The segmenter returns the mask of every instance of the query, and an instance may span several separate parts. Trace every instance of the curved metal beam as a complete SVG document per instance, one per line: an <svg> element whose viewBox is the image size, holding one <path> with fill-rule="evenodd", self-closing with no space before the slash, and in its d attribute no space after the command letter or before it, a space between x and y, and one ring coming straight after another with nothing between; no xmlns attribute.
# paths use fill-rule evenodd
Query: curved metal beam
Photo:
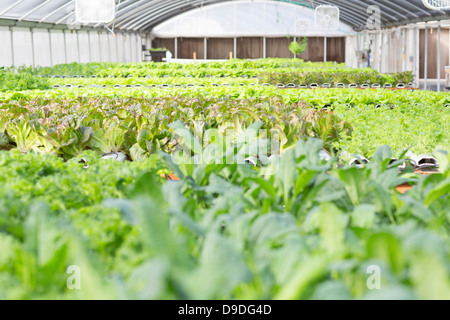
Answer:
<svg viewBox="0 0 450 320"><path fill-rule="evenodd" d="M67 7L74 2L72 1L74 0L69 0L71 1L66 2L66 4L62 5L55 10L51 12L46 16L39 21L39 22L43 23L41 22L46 22L47 19L51 16L63 9Z"/></svg>
<svg viewBox="0 0 450 320"><path fill-rule="evenodd" d="M3 15L18 5L25 0L18 0L18 1L11 5L1 12L0 11L0 16Z"/></svg>
<svg viewBox="0 0 450 320"><path fill-rule="evenodd" d="M162 20L178 15L171 11L166 14L168 15L160 15L162 14L156 15L151 17L151 22L143 24L140 25L135 27L136 28L146 31L150 30L155 26ZM365 20L361 18L355 18L354 20L353 18L354 23L348 25L353 26L357 23L355 22L360 22L364 24L366 23L366 20ZM348 20L350 20L352 16L345 12L341 12L342 17L343 15ZM224 2L222 1L218 1L210 0L212 1L208 1L208 5L219 2ZM144 21L149 19L148 15L147 17L144 17L140 20ZM164 17L164 19L161 18Z"/></svg>
<svg viewBox="0 0 450 320"><path fill-rule="evenodd" d="M382 11L381 22L384 27L414 23L421 21L440 20L447 19L450 15L450 10L427 10L421 0L402 1L398 0L316 0L314 4L334 5L340 8L341 20L355 29L366 29L366 20L369 16L366 10L369 5L378 5ZM147 31L163 21L189 10L214 3L230 2L234 0L116 0L116 18L113 22L106 24L95 24L94 27L101 27L114 25L123 30L136 30ZM38 22L46 23L50 17L58 13L58 17L50 20L58 19L57 24L62 23L74 13L60 13L63 9L74 3L74 0L42 0L39 4L19 14L15 13L17 21L23 21L33 13L37 11L46 13ZM0 17L24 2L24 0L17 0L0 13ZM288 3L302 5L295 1L275 0L268 1ZM54 8L58 3L62 4L51 12L41 9L47 7Z"/></svg>
<svg viewBox="0 0 450 320"><path fill-rule="evenodd" d="M405 8L400 6L396 4L392 1L382 1L387 3L380 4L381 1L375 2L377 1L371 1L369 2L374 4L372 5L377 5L381 7L390 11L390 12L397 13L397 15L405 19L409 19L408 18L406 15L402 14L398 11L395 10L399 10L407 12L406 13L411 15L415 17L417 17L416 13L410 11L405 9ZM398 20L402 20L400 19L395 19ZM390 7L392 6L393 8Z"/></svg>
<svg viewBox="0 0 450 320"><path fill-rule="evenodd" d="M424 15L429 16L431 16L432 15L429 10L425 7L422 0L414 1L416 0L408 1L413 3L412 4L408 3L407 5L412 5L420 12L424 13ZM442 10L437 10L435 11L440 13L438 14L444 14L446 13Z"/></svg>
<svg viewBox="0 0 450 320"><path fill-rule="evenodd" d="M47 4L51 1L53 0L45 0L47 1L43 1L42 3L35 7L31 10L29 11L18 19L18 21L21 21L28 16L37 10L41 8Z"/></svg>
<svg viewBox="0 0 450 320"><path fill-rule="evenodd" d="M129 23L123 27L125 28L135 30L145 27L148 24L142 22L146 21L150 19L153 22L158 18L162 16L168 17L169 16L175 16L171 13L179 11L176 9L182 9L187 7L185 5L181 5L178 3L176 3L171 6L161 8L161 6L156 10L155 10L150 14L143 17L139 17L136 19L134 19L132 24ZM190 4L212 4L216 2L223 2L218 0L193 0ZM164 10L170 8L173 10L166 12ZM192 10L195 8L191 9Z"/></svg>
<svg viewBox="0 0 450 320"><path fill-rule="evenodd" d="M124 29L129 29L128 26L136 22L136 21L146 19L154 13L157 12L162 9L166 9L167 12L169 12L168 8L169 9L176 6L180 6L180 3L182 3L181 6L186 6L186 3L185 3L178 1L174 1L169 5L163 1L159 1L159 3L157 3L152 6L143 14L139 12L128 16L126 20L125 18L122 22L119 23L119 28Z"/></svg>
<svg viewBox="0 0 450 320"><path fill-rule="evenodd" d="M357 15L361 16L364 22L360 25L357 27L361 27L365 25L369 16L367 13L367 8L371 5L363 1L357 1L357 3L356 2L352 0L348 0L348 2L344 4L340 4L337 6L341 7L348 8L348 12L353 15L355 15L355 11L352 11L350 8L354 9L358 11ZM385 12L384 11L381 17L381 22L386 21L398 21L398 19L394 16ZM362 2L364 4L357 4Z"/></svg>
<svg viewBox="0 0 450 320"><path fill-rule="evenodd" d="M107 24L106 25L109 26L115 23L117 16L119 16L121 15L132 7L140 2L145 1L143 0L125 0L121 2L118 2L121 0L115 0L117 1L116 10L116 18L111 22ZM102 25L105 25L104 23L99 23L94 26L94 27L98 27ZM123 6L126 4L128 4L128 6L124 7ZM117 8L121 7L123 8L119 9Z"/></svg>
<svg viewBox="0 0 450 320"><path fill-rule="evenodd" d="M152 7L156 6L160 3L166 1L164 0L152 0L151 3L148 2L137 6L125 12L116 18L115 23L116 27L117 26L129 21L137 16L141 15L147 11L145 10L150 10L153 8ZM143 1L138 1L141 2L145 2Z"/></svg>
<svg viewBox="0 0 450 320"><path fill-rule="evenodd" d="M143 21L149 20L153 19L154 14L156 14L160 12L165 12L166 15L169 16L171 11L173 11L169 9L176 8L185 7L184 3L180 4L179 2L175 2L168 6L164 4L156 6L150 11L145 14L146 15L140 16L134 15L128 22L118 28L125 29L132 29L134 25L138 25Z"/></svg>

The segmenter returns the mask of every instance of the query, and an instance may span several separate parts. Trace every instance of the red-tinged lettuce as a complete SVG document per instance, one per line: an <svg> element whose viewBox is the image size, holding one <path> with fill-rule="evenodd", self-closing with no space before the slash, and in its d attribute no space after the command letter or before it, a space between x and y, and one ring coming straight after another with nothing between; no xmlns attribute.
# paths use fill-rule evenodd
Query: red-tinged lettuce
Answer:
<svg viewBox="0 0 450 320"><path fill-rule="evenodd" d="M49 128L46 133L47 133L45 140L49 142L55 149L55 152L60 155L65 159L70 159L70 158L78 156L82 151L86 149L89 144L94 132L92 128L88 127L81 126L77 128L70 127L63 129L59 129Z"/></svg>
<svg viewBox="0 0 450 320"><path fill-rule="evenodd" d="M135 133L127 127L121 124L115 119L105 120L101 127L93 127L93 135L89 142L89 147L103 154L111 152L127 152L131 146L135 143L136 139Z"/></svg>

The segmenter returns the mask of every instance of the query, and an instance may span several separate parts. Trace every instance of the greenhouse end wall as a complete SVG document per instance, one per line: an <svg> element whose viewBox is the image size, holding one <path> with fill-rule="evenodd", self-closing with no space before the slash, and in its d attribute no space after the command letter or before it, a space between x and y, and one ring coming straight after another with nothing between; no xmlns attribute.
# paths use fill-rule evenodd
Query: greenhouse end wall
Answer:
<svg viewBox="0 0 450 320"><path fill-rule="evenodd" d="M171 51L174 57L180 59L193 59L195 53L196 59L229 59L231 53L231 56L239 59L282 58L293 58L293 54L289 50L289 46L290 42L298 39L294 37L247 37L225 38L199 38L182 37L178 38L156 38L152 40L151 47L164 47ZM296 57L309 61L317 62L326 61L335 61L339 63L346 63L346 37L340 37L326 38L324 37L309 37L306 52ZM205 43L206 45L206 58L205 55Z"/></svg>

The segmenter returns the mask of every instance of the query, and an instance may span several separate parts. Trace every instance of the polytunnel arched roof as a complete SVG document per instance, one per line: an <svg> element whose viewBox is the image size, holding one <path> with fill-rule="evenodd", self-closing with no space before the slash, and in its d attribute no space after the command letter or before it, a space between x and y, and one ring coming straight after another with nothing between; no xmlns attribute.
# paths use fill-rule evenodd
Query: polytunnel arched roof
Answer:
<svg viewBox="0 0 450 320"><path fill-rule="evenodd" d="M341 21L357 30L366 29L367 21L371 13L366 12L369 6L376 5L380 7L381 15L381 26L385 27L406 24L414 22L450 19L450 10L431 10L425 7L422 0L334 0L325 1L319 0L268 0L276 2L280 1L313 8L319 5L334 5L339 7ZM106 26L110 27L114 26L117 29L135 31L150 31L154 27L164 21L185 12L215 3L236 1L240 0L116 0L116 19ZM73 22L75 0L0 0L0 25L19 26L25 21L32 22L36 24L64 25ZM104 27L104 24L94 24L86 26L95 27Z"/></svg>
<svg viewBox="0 0 450 320"><path fill-rule="evenodd" d="M249 0L245 1L224 2L206 6L180 14L163 22L152 29L151 33L155 37L165 38L186 37L198 38L203 37L256 37L260 36L271 37L283 37L287 35L294 37L322 37L325 33L327 37L343 37L355 33L350 26L340 21L329 28L325 30L319 22L316 26L314 9L304 6L300 6L289 3L263 0Z"/></svg>

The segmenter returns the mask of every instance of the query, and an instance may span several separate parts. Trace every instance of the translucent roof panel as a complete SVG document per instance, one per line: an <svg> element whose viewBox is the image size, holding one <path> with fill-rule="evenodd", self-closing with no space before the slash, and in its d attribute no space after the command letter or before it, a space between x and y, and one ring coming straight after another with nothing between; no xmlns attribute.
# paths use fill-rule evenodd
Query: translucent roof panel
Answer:
<svg viewBox="0 0 450 320"><path fill-rule="evenodd" d="M11 0L0 0L0 17L18 20L33 21L38 22L55 23L60 20L74 10L74 2L65 0L27 0L23 1Z"/></svg>
<svg viewBox="0 0 450 320"><path fill-rule="evenodd" d="M195 9L172 18L153 28L152 35L159 37L235 37L258 36L264 35L270 37L289 36L317 36L325 34L330 37L344 36L354 33L351 27L341 22L336 30L319 31L314 28L315 22L315 13L313 9L288 3L259 0L231 2L216 4Z"/></svg>
<svg viewBox="0 0 450 320"><path fill-rule="evenodd" d="M14 1L16 5L11 5L6 13L5 13L7 16L20 18L22 16L26 13L31 11L34 8L42 4L42 0L28 0L24 1ZM59 1L61 2L55 4L59 6L66 1ZM12 1L8 1L9 4Z"/></svg>
<svg viewBox="0 0 450 320"><path fill-rule="evenodd" d="M74 12L74 4L65 0L53 0L49 2L41 4L41 7L37 8L36 10L31 12L27 18L33 21L40 21L44 22L55 23L59 21L65 17L69 14ZM65 23L64 19L61 23Z"/></svg>
<svg viewBox="0 0 450 320"><path fill-rule="evenodd" d="M313 9L319 5L327 4L339 7L341 21L356 30L365 29L370 15L367 10L369 6L374 5L379 6L381 13L381 23L384 27L423 21L442 20L448 20L450 16L450 10L431 10L425 7L421 0L310 0L266 0L275 3L289 3L301 7L308 7ZM175 16L210 5L220 3L238 3L242 0L116 0L116 18L114 22L108 25L117 27L123 30L129 30L150 31L156 26ZM0 0L0 19L23 20L28 21L63 24L73 20L73 5L75 0ZM103 27L103 24L97 24L96 27Z"/></svg>

